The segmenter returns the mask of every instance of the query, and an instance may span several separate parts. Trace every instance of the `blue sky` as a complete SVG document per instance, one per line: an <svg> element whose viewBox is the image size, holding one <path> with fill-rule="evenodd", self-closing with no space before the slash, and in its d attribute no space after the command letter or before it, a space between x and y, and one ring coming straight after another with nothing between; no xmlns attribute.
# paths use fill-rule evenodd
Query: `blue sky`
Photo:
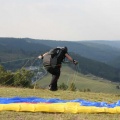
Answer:
<svg viewBox="0 0 120 120"><path fill-rule="evenodd" d="M63 40L120 40L120 32L119 34L120 28L120 0L0 0L0 37L13 37L22 38L26 37L38 39L42 39Z"/></svg>

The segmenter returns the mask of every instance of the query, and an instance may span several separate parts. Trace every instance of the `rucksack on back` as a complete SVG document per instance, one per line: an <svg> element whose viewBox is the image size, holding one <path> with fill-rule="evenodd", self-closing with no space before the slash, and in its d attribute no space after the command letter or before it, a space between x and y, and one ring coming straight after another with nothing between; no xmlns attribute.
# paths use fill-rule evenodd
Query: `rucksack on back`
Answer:
<svg viewBox="0 0 120 120"><path fill-rule="evenodd" d="M43 58L43 66L46 66L44 67L48 66L52 65L50 64L51 62L50 63L51 59L51 54L47 53L46 54Z"/></svg>
<svg viewBox="0 0 120 120"><path fill-rule="evenodd" d="M46 54L43 58L43 66L44 66L47 67L45 66L50 67L54 67L52 68L56 67L58 59L58 58L60 55L62 51L61 49L56 49L58 48L50 50L47 54L46 52Z"/></svg>

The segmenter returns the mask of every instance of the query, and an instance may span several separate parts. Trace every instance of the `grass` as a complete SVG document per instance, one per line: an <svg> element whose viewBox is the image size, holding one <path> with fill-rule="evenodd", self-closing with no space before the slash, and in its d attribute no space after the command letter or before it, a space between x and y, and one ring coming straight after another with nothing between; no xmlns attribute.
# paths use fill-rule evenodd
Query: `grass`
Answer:
<svg viewBox="0 0 120 120"><path fill-rule="evenodd" d="M75 92L69 91L65 91L59 90L55 92L50 91L45 89L34 89L22 88L18 88L2 87L1 85L0 89L0 93L1 97L16 97L14 96L27 97L34 96L44 98L56 98L68 100L80 98L81 99L83 99L91 101L104 101L110 103L115 102L119 100L120 100L120 95L112 94L97 93L85 92L81 92L77 91ZM5 111L1 111L0 114L0 120L100 120L104 119L105 120L119 120L120 116L120 114L103 114L105 113L97 114L88 114L82 113L78 114L62 113L44 113L38 112L34 113L30 112L23 112Z"/></svg>
<svg viewBox="0 0 120 120"><path fill-rule="evenodd" d="M88 88L92 91L90 92L82 92L78 90L74 92L72 91L65 91L59 90L55 92L50 91L46 89L35 89L37 88L32 89L24 88L6 87L0 86L0 97L13 97L17 96L22 97L34 97L32 96L43 98L55 98L69 100L78 99L76 98L92 101L101 101L110 103L117 102L119 99L120 101L120 93L119 89L117 90L115 86L117 85L116 83L112 83L109 81L101 79L91 75L86 75L86 76L74 71L68 67L66 66L67 67L63 67L62 70L61 76L58 83L60 84L64 82L64 83L68 85L72 82L74 82L76 85L77 89L81 89L82 90ZM0 111L0 120L120 120L120 114L107 114L103 113L97 114L90 114L82 113L78 114L62 113L50 113L34 112L36 113L30 112L23 112L5 111ZM49 74L41 80L37 82L37 85L42 86L47 86L49 83L51 78L50 74Z"/></svg>
<svg viewBox="0 0 120 120"><path fill-rule="evenodd" d="M120 89L118 89L115 87L119 85L119 83L114 83L110 81L106 80L102 78L96 77L92 75L84 75L75 71L69 67L67 66L63 66L61 71L61 75L59 79L58 84L59 85L63 83L64 83L69 86L72 82L75 83L75 84L78 90L79 89L80 91L84 91L86 89L90 89L91 92L98 92L107 93L120 94ZM51 79L51 75L49 73L47 76L37 82L37 85L40 86L45 87L49 85Z"/></svg>

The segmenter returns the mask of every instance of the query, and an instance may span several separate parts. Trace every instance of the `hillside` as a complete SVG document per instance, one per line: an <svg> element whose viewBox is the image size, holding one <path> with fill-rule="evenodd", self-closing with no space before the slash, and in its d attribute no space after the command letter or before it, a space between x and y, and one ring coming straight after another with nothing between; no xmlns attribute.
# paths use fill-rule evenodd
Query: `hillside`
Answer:
<svg viewBox="0 0 120 120"><path fill-rule="evenodd" d="M107 63L107 64L117 68L120 68L120 56L119 52L117 53L119 54L115 55L116 53L116 49L118 51L120 51L120 41L117 41L113 40L115 41L111 41L107 40L109 41L103 40L100 40L96 41L80 41L79 43L85 44L85 45L94 47L98 48L97 47L101 49L101 52L103 48L103 52L105 54L109 54L111 57L109 57L109 60L105 59L108 61L104 62ZM103 45L105 48L106 49L110 52L107 53L105 50L105 53L104 52ZM104 57L106 58L107 56L107 55ZM115 57L112 56L116 55L115 56Z"/></svg>
<svg viewBox="0 0 120 120"><path fill-rule="evenodd" d="M90 73L96 76L98 76L102 78L105 78L112 81L116 81L118 82L120 81L119 70L104 63L91 59L87 57L83 57L83 56L79 54L83 53L82 54L86 53L90 56L92 56L91 52L94 51L95 54L100 52L99 49L104 50L98 45L93 45L95 46L94 48L92 44L88 45L79 44L76 42L60 41L56 41L36 40L26 38L22 39L14 38L0 38L0 46L1 44L0 51L0 59L2 65L7 69L15 69L20 68L25 65L26 65L27 61L27 60L25 61L24 59L33 57L35 58L33 60L32 58L29 62L26 67L32 65L33 62L35 66L36 65L39 66L39 60L38 62L34 62L34 60L38 55L45 52L53 46L53 45L56 46L62 45L63 46L68 46L69 50L73 49L74 52L73 53L69 52L69 53L74 59L78 60L79 64L80 72L84 74L88 74ZM99 56L104 53L105 57L102 57L102 59L106 57L106 53L110 51L111 50L114 54L115 50L110 49L110 47L107 47L106 50L104 46L103 48L107 51L100 51L102 52L97 56ZM113 55L112 53L107 55L113 58L118 55L119 52L117 50L116 54ZM11 62L13 60L20 60L18 59L23 59L22 61ZM4 62L5 62L7 63L2 64ZM9 62L6 61L11 61ZM72 67L71 64L70 66ZM40 42L42 41L42 43ZM76 51L77 49L77 53Z"/></svg>
<svg viewBox="0 0 120 120"><path fill-rule="evenodd" d="M28 55L38 55L38 53L43 53L48 50L50 49L48 48L59 46L67 46L69 50L69 52L73 52L80 55L80 56L101 62L103 62L109 65L114 66L114 59L116 63L116 61L120 56L120 49L114 46L116 45L117 47L117 43L119 43L120 42L115 43L117 42L114 43L114 41L109 42L105 41L79 41L74 42L70 41L64 41L46 40L38 40L26 38L20 38L22 39L14 38L0 38L0 51L3 51L7 53L13 52L15 55L15 51L20 53L18 54L22 54L21 53ZM117 64L117 65L119 69L119 64ZM2 52L0 55L2 56ZM29 53L30 51L31 53L31 54ZM36 52L37 50L37 54ZM119 47L119 44L118 45Z"/></svg>
<svg viewBox="0 0 120 120"><path fill-rule="evenodd" d="M79 60L79 66L81 73L85 74L89 74L90 73L94 75L98 76L102 78L105 78L112 81L116 81L120 82L120 80L119 73L120 73L119 69L117 69L108 65L107 64L96 61L82 57L76 54L73 54L75 55L71 55L76 59Z"/></svg>
<svg viewBox="0 0 120 120"><path fill-rule="evenodd" d="M29 58L33 57L35 58L39 55L49 50L50 48L50 46L45 45L38 43L40 44L36 43L32 43L29 41L24 40L26 39L14 38L0 38L0 61L3 66L7 69L13 69L20 68L25 64L27 59L25 58ZM9 61L11 62L6 62ZM17 61L18 60L20 61Z"/></svg>
<svg viewBox="0 0 120 120"><path fill-rule="evenodd" d="M68 86L70 86L71 83L74 83L77 89L78 90L83 91L90 90L90 92L94 92L98 93L102 92L103 93L109 93L118 94L120 93L120 89L117 89L116 86L119 86L119 83L111 82L105 79L98 77L95 76L91 74L84 75L84 74L79 73L80 68L76 67L76 69L74 70L70 68L67 64L63 64L61 72L61 75L58 81L58 86L59 86L63 83L67 85ZM47 88L51 80L51 76L52 75L48 74L46 76L41 79L36 82L36 87L45 88ZM74 65L73 67L75 67Z"/></svg>
<svg viewBox="0 0 120 120"><path fill-rule="evenodd" d="M37 55L42 53L48 50L49 48L50 50L50 47L46 45L41 44L39 43L40 44L34 43L29 42L31 41L26 41L25 39L15 38L0 38L0 61L6 61L18 58L29 57L33 56L37 56Z"/></svg>
<svg viewBox="0 0 120 120"><path fill-rule="evenodd" d="M89 41L85 41L91 43L96 43L101 44L108 45L112 47L120 49L120 41L116 40L96 40L92 41L93 40ZM82 41L83 43L85 42L83 41Z"/></svg>
<svg viewBox="0 0 120 120"><path fill-rule="evenodd" d="M76 42L70 41L63 41L47 40L38 40L28 39L32 42L39 43L46 45L50 44L49 45L50 47L63 46L67 46L69 50L69 52L73 52L82 56L86 58L87 58L101 62L103 62L112 66L114 65L110 64L112 60L113 61L115 61L113 60L120 56L120 49L117 48L109 45L110 44L104 44L104 42L102 43L103 42L98 43L100 42L86 41L85 42L83 41Z"/></svg>

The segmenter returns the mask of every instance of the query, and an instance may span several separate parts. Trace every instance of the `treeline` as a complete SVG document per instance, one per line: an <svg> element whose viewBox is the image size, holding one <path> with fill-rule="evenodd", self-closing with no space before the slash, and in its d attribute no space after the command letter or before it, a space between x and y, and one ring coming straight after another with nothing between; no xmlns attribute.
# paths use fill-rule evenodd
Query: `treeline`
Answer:
<svg viewBox="0 0 120 120"><path fill-rule="evenodd" d="M3 66L0 65L0 85L4 86L8 86L21 87L32 87L31 82L32 76L33 78L33 73L30 71L24 69L20 69L15 72L7 71L5 70Z"/></svg>

